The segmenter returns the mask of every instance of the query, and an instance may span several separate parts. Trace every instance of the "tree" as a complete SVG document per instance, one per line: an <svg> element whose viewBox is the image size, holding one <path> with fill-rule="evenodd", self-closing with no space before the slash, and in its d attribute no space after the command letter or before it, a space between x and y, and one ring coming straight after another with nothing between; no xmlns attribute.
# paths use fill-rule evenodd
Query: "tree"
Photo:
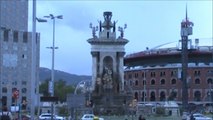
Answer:
<svg viewBox="0 0 213 120"><path fill-rule="evenodd" d="M66 100L67 94L72 93L73 93L75 88L73 87L75 86L70 85L66 85L66 81L65 81L61 79L54 82L54 96L60 97L59 98L60 103L61 102L65 102ZM51 79L46 79L45 82L42 83L39 87L39 89L40 93L44 95L45 96L50 96L49 92L48 91L48 84L50 80Z"/></svg>

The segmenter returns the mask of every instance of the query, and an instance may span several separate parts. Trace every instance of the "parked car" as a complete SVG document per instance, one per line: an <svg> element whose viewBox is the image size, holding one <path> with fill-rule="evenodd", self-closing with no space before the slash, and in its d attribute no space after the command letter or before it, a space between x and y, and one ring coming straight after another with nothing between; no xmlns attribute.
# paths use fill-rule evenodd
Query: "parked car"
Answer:
<svg viewBox="0 0 213 120"><path fill-rule="evenodd" d="M104 118L98 117L93 114L84 114L81 119L82 120L94 120L94 118L98 119L99 120L104 120Z"/></svg>
<svg viewBox="0 0 213 120"><path fill-rule="evenodd" d="M198 113L194 113L193 116L195 119L193 120L212 120L212 118L202 115L204 114ZM188 120L190 120L190 114L187 119Z"/></svg>
<svg viewBox="0 0 213 120"><path fill-rule="evenodd" d="M51 120L51 113L44 113L39 116L39 120ZM53 119L56 120L65 120L65 118L57 115L53 115Z"/></svg>

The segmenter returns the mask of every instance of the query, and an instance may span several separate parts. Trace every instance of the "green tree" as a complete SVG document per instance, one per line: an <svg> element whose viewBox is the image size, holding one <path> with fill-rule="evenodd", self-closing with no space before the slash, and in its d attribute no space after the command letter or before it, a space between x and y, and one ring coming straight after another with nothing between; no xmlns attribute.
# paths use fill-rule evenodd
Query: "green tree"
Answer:
<svg viewBox="0 0 213 120"><path fill-rule="evenodd" d="M46 79L44 82L39 85L39 93L42 94L44 95L42 96L50 96L48 89L48 83L50 80L51 79Z"/></svg>
<svg viewBox="0 0 213 120"><path fill-rule="evenodd" d="M75 88L73 87L75 86L70 85L66 85L66 81L65 81L61 79L60 80L56 80L54 83L54 96L57 96L58 97L60 102L65 102L66 100L67 94L72 93L73 93ZM48 84L50 79L46 79L39 87L39 89L40 93L44 95L45 96L50 96L49 92L48 91Z"/></svg>

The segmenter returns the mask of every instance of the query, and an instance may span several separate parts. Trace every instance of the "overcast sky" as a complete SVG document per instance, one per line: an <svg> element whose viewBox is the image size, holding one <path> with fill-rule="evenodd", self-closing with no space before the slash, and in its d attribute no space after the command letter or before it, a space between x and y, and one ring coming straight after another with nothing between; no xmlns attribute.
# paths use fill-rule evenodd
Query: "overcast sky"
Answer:
<svg viewBox="0 0 213 120"><path fill-rule="evenodd" d="M186 3L188 7L188 16L190 21L194 22L193 35L189 37L193 39L200 38L200 45L212 45L213 23L213 12L213 3L211 0L181 1L175 1L171 2L167 1L116 1L84 1L58 0L37 0L37 17L42 18L47 15L52 14L56 16L59 15L63 15L63 19L56 19L55 30L55 45L60 48L55 51L55 69L79 75L91 75L92 66L90 50L91 46L86 40L92 37L92 32L89 27L89 23L93 23L94 26L98 25L98 20L103 20L103 11L111 11L113 15L112 17L112 21L117 21L117 27L119 26L123 27L126 22L127 25L127 29L125 29L124 37L130 41L125 47L127 54L142 51L146 49L146 47L152 48L170 42L178 41L180 38L180 23L185 17ZM43 67L51 68L51 57L52 53L51 50L46 48L52 45L53 35L52 20L49 19L47 23L37 23L37 32L41 33L40 44L40 66ZM31 31L32 21L32 1L29 4L29 31ZM117 36L120 34L118 31Z"/></svg>

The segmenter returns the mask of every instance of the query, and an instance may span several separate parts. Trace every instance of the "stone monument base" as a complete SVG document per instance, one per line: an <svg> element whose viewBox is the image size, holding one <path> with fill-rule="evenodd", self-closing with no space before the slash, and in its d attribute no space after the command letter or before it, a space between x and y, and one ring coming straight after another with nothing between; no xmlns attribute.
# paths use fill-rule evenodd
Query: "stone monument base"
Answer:
<svg viewBox="0 0 213 120"><path fill-rule="evenodd" d="M133 98L131 94L119 93L106 93L98 94L94 93L92 94L93 106L93 110L94 114L101 115L122 115L126 114L129 110L129 105Z"/></svg>

